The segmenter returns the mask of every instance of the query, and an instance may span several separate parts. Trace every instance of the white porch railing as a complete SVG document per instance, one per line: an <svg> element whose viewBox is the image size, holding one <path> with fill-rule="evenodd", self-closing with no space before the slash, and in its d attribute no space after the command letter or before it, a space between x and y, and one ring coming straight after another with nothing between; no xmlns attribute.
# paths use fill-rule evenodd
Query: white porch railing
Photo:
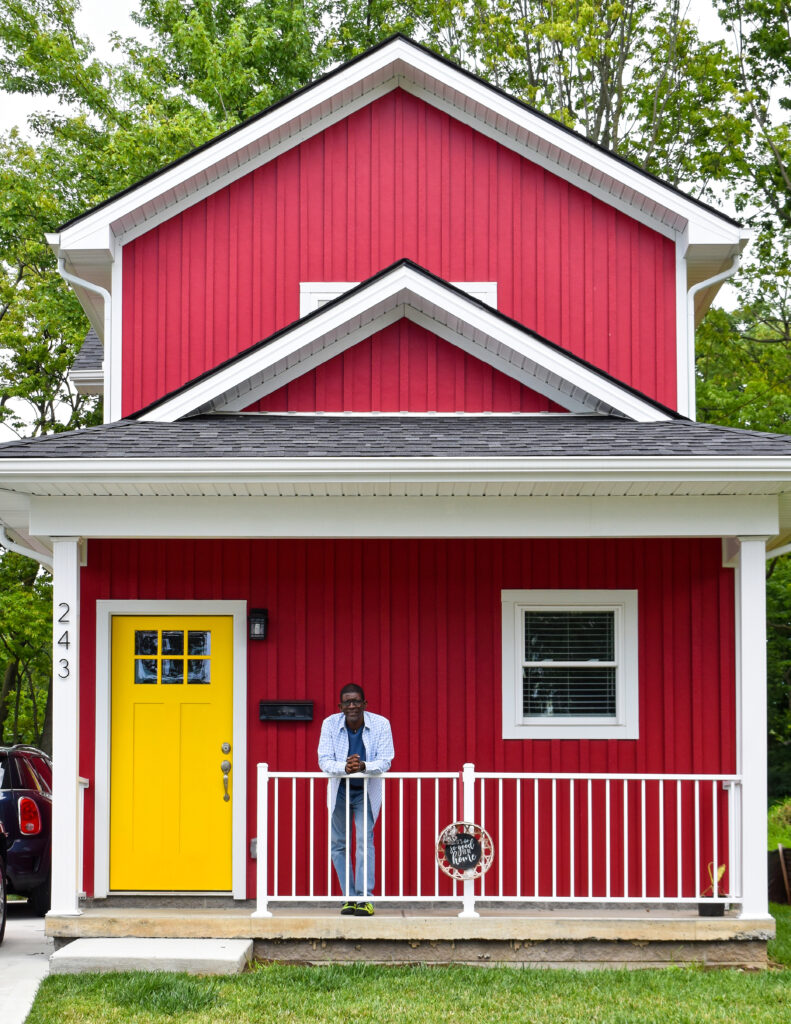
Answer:
<svg viewBox="0 0 791 1024"><path fill-rule="evenodd" d="M715 902L740 902L742 889L740 855L741 783L735 775L693 775L477 772L470 763L460 772L425 773L391 772L382 777L382 809L375 831L376 859L375 900L394 902L461 901L464 916L475 915L475 900L531 903L690 904L705 896ZM327 776L320 772L271 772L266 764L259 764L257 806L257 916L269 916L268 902L323 902L342 898L331 860ZM491 835L495 852L490 872L474 882L456 882L440 871L435 854L436 839L444 826L459 820L474 821Z"/></svg>

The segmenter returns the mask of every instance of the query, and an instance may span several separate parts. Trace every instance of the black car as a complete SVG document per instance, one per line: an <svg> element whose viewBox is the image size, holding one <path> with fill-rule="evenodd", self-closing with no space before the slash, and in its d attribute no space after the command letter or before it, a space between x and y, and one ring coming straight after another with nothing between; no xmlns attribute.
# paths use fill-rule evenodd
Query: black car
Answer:
<svg viewBox="0 0 791 1024"><path fill-rule="evenodd" d="M8 893L27 897L29 906L38 914L45 914L49 908L51 876L52 766L49 757L38 748L22 745L0 746L0 822L6 835L6 887Z"/></svg>
<svg viewBox="0 0 791 1024"><path fill-rule="evenodd" d="M0 822L0 943L2 943L6 924L7 906L6 865L6 839L5 830Z"/></svg>

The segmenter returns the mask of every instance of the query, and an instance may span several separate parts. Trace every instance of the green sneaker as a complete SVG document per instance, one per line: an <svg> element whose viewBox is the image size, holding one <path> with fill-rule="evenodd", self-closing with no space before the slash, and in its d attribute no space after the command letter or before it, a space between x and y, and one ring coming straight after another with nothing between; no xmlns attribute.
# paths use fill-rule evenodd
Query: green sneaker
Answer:
<svg viewBox="0 0 791 1024"><path fill-rule="evenodd" d="M354 912L356 916L364 916L369 917L375 914L373 903L369 902L364 903L357 903L356 908Z"/></svg>
<svg viewBox="0 0 791 1024"><path fill-rule="evenodd" d="M357 911L359 905L355 902L351 901L347 901L342 905L341 912L342 915L354 915Z"/></svg>

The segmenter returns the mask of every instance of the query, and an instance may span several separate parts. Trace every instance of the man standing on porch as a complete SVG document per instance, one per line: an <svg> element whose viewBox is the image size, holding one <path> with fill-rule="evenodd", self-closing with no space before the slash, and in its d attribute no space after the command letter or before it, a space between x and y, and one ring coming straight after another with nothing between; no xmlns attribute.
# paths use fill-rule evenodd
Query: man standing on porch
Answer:
<svg viewBox="0 0 791 1024"><path fill-rule="evenodd" d="M329 785L329 806L332 810L331 827L331 854L334 867L345 898L341 913L372 917L374 909L368 898L375 884L375 856L373 840L373 829L382 804L382 780L377 778L339 779L340 774L377 776L389 770L394 753L390 723L385 717L368 712L363 690L358 684L346 684L340 691L339 712L323 720L318 750L318 763L322 771L333 776ZM348 853L351 821L353 815L356 834L356 856L353 866Z"/></svg>

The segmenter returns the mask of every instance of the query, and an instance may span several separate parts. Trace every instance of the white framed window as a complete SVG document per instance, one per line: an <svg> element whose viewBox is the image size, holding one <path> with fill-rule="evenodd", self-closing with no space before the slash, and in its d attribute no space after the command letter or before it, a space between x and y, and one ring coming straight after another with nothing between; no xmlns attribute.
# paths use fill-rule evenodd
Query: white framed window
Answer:
<svg viewBox="0 0 791 1024"><path fill-rule="evenodd" d="M639 735L638 680L638 603L637 590L502 590L503 739L635 739Z"/></svg>
<svg viewBox="0 0 791 1024"><path fill-rule="evenodd" d="M347 291L356 286L360 282L300 282L300 318L311 312ZM497 309L497 282L452 282L455 286L492 307Z"/></svg>

